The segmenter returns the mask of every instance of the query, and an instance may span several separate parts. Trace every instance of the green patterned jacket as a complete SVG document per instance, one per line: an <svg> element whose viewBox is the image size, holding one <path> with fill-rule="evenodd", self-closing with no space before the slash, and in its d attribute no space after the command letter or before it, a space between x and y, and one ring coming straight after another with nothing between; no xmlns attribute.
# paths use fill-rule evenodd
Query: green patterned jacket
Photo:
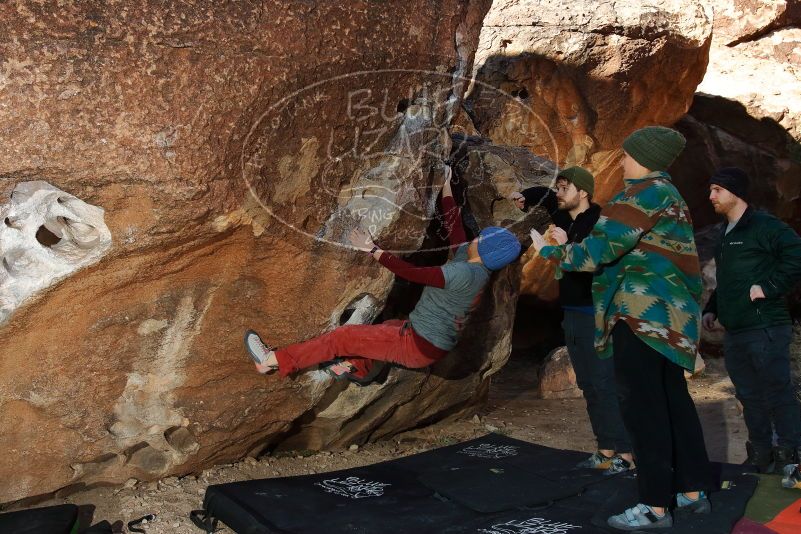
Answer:
<svg viewBox="0 0 801 534"><path fill-rule="evenodd" d="M619 319L625 321L639 338L671 361L689 370L694 369L700 329L700 301L702 289L700 269L689 210L667 173L655 172L638 179L624 179L624 189L609 201L589 236L579 243L543 247L539 255L558 264L556 277L560 278L563 271L593 271L593 300L596 320L595 345L602 359L612 356L612 345L609 339L612 328Z"/></svg>

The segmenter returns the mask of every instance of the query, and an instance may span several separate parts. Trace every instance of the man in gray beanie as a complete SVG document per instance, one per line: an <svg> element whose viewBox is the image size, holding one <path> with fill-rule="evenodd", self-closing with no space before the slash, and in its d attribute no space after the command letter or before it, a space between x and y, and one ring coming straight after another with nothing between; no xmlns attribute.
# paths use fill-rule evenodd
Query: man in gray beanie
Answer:
<svg viewBox="0 0 801 534"><path fill-rule="evenodd" d="M791 381L789 358L789 347L792 337L792 324L785 297L801 277L801 238L788 225L766 212L754 210L747 202L749 181L747 173L739 168L727 167L717 171L710 180L710 199L716 212L726 218L715 255L717 288L710 297L703 314L702 323L706 330L716 329L716 320L725 327L724 356L726 367L743 408L743 413L749 434L746 463L754 465L760 472L778 472L798 461L801 443L801 416ZM774 448L772 422L777 434L777 444Z"/></svg>

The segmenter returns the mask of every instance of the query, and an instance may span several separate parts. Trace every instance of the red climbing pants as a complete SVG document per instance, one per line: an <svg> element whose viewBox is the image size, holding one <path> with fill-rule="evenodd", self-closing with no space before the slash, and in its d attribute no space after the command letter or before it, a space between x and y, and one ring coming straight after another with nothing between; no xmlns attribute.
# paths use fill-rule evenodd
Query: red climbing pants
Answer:
<svg viewBox="0 0 801 534"><path fill-rule="evenodd" d="M362 372L368 365L360 365L360 359L377 360L395 363L408 368L420 368L429 366L446 355L448 351L438 348L417 334L406 320L390 320L376 325L346 325L307 341L291 345L276 351L280 375L285 376L298 371L338 357L348 358Z"/></svg>

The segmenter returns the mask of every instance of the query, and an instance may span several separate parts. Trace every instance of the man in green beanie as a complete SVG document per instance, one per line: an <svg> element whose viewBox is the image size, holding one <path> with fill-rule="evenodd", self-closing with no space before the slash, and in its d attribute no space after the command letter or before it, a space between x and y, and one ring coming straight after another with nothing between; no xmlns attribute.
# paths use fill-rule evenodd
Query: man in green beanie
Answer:
<svg viewBox="0 0 801 534"><path fill-rule="evenodd" d="M594 346L595 321L592 294L592 272L566 272L559 282L559 301L563 311L563 327L565 343L576 377L576 381L584 396L591 426L597 442L597 450L588 458L579 463L577 467L584 468L603 469L605 474L614 474L633 469L632 447L620 413L612 359L599 359ZM539 206L547 210L554 224L549 229L550 237L560 244L580 242L589 235L601 213L601 207L591 201L594 190L594 177L587 169L573 166L560 171L555 182L556 191L546 187L533 187L512 194L510 198L523 211L532 206Z"/></svg>
<svg viewBox="0 0 801 534"><path fill-rule="evenodd" d="M614 356L614 365L622 415L631 440L638 466L639 504L607 519L610 526L626 531L672 527L673 519L668 510L675 498L676 513L707 513L712 509L704 492L714 485L697 410L687 390L684 369L693 370L699 341L700 319L701 276L689 210L666 170L684 147L685 139L678 131L653 125L634 132L623 143L623 190L609 201L590 235L580 243L550 246L538 232L532 231L533 245L543 257L557 264L557 278L565 271L594 271L593 286L597 348L602 358Z"/></svg>

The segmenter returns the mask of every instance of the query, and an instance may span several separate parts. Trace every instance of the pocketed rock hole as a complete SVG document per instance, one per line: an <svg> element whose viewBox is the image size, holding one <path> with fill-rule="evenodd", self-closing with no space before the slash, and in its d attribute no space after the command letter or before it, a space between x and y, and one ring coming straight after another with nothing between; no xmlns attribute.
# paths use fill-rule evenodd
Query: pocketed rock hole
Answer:
<svg viewBox="0 0 801 534"><path fill-rule="evenodd" d="M342 313L339 320L339 325L341 326L347 324L350 319L352 316L355 310L354 308L346 308Z"/></svg>
<svg viewBox="0 0 801 534"><path fill-rule="evenodd" d="M512 96L521 100L525 100L529 97L529 93L527 89L525 88L520 88L522 89L515 90L511 92Z"/></svg>
<svg viewBox="0 0 801 534"><path fill-rule="evenodd" d="M398 113L405 113L408 108L410 104L410 100L408 99L403 99L398 102L397 107L397 109L396 107Z"/></svg>
<svg viewBox="0 0 801 534"><path fill-rule="evenodd" d="M49 248L55 245L61 241L61 238L56 235L51 231L44 226L40 226L35 235L38 242L45 247Z"/></svg>
<svg viewBox="0 0 801 534"><path fill-rule="evenodd" d="M340 314L336 322L336 326L342 326L348 324L372 324L374 319L379 314L378 301L372 294L361 294L355 298L348 304L345 307Z"/></svg>

